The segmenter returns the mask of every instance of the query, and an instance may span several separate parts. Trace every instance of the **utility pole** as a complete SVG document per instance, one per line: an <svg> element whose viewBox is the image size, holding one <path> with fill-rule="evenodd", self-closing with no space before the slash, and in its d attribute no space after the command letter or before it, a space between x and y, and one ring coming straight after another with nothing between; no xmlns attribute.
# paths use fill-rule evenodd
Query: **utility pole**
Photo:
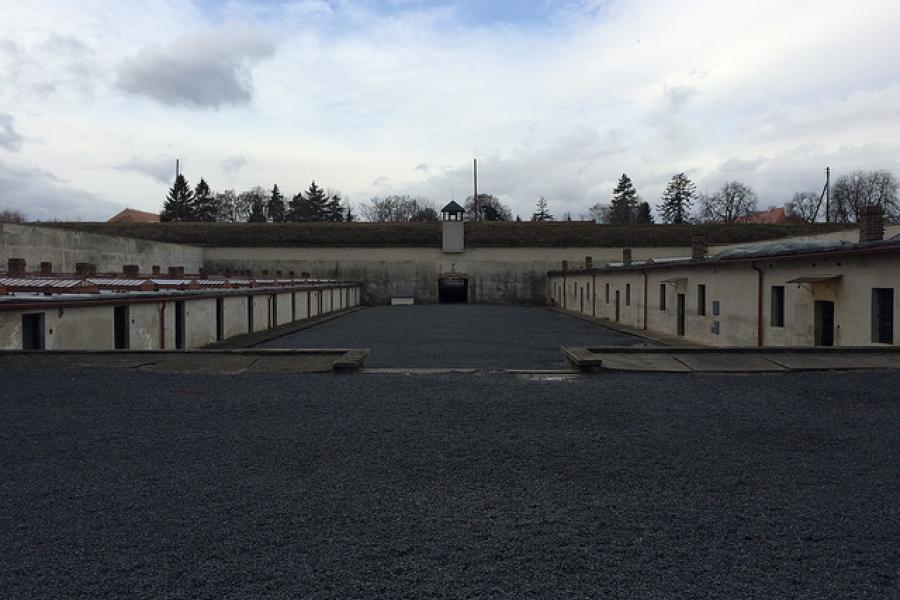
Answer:
<svg viewBox="0 0 900 600"><path fill-rule="evenodd" d="M473 219L477 222L479 215L478 185L477 170L477 158L473 158L473 163L474 187L474 191L473 202L475 214Z"/></svg>
<svg viewBox="0 0 900 600"><path fill-rule="evenodd" d="M826 209L826 223L830 222L830 167L826 167L826 182L825 187Z"/></svg>

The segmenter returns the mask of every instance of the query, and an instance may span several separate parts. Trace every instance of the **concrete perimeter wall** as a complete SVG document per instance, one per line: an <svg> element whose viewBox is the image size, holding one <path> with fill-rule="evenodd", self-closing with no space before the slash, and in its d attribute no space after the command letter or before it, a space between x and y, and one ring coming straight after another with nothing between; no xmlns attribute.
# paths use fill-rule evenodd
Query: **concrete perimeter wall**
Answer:
<svg viewBox="0 0 900 600"><path fill-rule="evenodd" d="M41 262L51 262L55 272L66 273L74 272L76 262L94 263L99 272L121 272L123 265L138 264L142 273L149 273L154 265L160 266L164 274L170 266L183 266L186 273L197 273L204 263L204 250L200 247L97 234L58 228L0 223L0 270L5 270L8 258L23 258L26 262L28 272L37 272Z"/></svg>
<svg viewBox="0 0 900 600"><path fill-rule="evenodd" d="M562 260L568 260L573 268L582 265L586 256L591 256L595 264L622 259L621 248L470 248L459 254L445 254L438 248L206 248L206 267L212 272L250 269L256 274L263 270L301 273L310 272L313 276L364 282L364 303L385 304L394 296L414 296L417 302L438 302L438 281L443 274L457 273L469 278L469 301L487 303L526 303L543 304L545 300L547 271L559 268ZM645 247L632 250L635 259L665 256L690 255L689 247ZM330 298L326 295L323 306L328 307Z"/></svg>

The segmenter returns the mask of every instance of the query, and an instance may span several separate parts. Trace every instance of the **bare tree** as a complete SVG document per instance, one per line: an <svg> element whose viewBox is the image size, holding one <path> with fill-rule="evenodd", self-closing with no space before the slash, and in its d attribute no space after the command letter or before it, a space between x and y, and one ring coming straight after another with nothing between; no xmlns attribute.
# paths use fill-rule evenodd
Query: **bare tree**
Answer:
<svg viewBox="0 0 900 600"><path fill-rule="evenodd" d="M2 209L0 212L0 223L12 223L21 224L26 222L25 215L20 211L13 209Z"/></svg>
<svg viewBox="0 0 900 600"><path fill-rule="evenodd" d="M811 223L816 221L818 217L820 209L820 194L813 192L796 192L791 200L787 205L788 212L793 216Z"/></svg>
<svg viewBox="0 0 900 600"><path fill-rule="evenodd" d="M737 181L731 181L724 184L722 188L714 195L701 195L699 217L702 222L711 223L724 223L729 224L737 222L741 218L749 215L757 210L757 196L749 186Z"/></svg>
<svg viewBox="0 0 900 600"><path fill-rule="evenodd" d="M398 195L391 195L383 198L375 197L371 199L369 203L360 207L361 213L366 220L372 222L401 222L424 221L438 221L438 214L435 205L429 200Z"/></svg>
<svg viewBox="0 0 900 600"><path fill-rule="evenodd" d="M868 206L879 206L891 220L896 220L900 214L900 206L898 206L898 183L896 178L890 171L882 170L874 171L855 171L839 178L832 188L831 196L830 217L831 221L842 223L856 222L861 209Z"/></svg>
<svg viewBox="0 0 900 600"><path fill-rule="evenodd" d="M504 205L498 198L489 194L478 194L478 216L476 220L483 221L508 221L512 220L512 213L508 206ZM467 217L475 220L475 204L471 195L465 201L465 208Z"/></svg>

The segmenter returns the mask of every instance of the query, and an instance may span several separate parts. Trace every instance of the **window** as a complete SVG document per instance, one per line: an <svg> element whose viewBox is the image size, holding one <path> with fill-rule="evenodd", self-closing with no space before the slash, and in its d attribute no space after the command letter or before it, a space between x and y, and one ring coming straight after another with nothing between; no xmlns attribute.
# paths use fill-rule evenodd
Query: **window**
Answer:
<svg viewBox="0 0 900 600"><path fill-rule="evenodd" d="M706 316L706 286L703 284L699 284L697 291L697 314L700 316Z"/></svg>
<svg viewBox="0 0 900 600"><path fill-rule="evenodd" d="M659 307L661 311L667 311L666 302L667 298L666 289L666 284L662 283L659 287Z"/></svg>
<svg viewBox="0 0 900 600"><path fill-rule="evenodd" d="M771 312L770 321L771 327L784 327L784 294L785 290L784 286L772 286L771 291Z"/></svg>
<svg viewBox="0 0 900 600"><path fill-rule="evenodd" d="M894 292L893 288L872 288L872 343L893 344L893 321L894 299Z"/></svg>
<svg viewBox="0 0 900 600"><path fill-rule="evenodd" d="M605 287L605 301L608 305L610 302L610 284L606 282Z"/></svg>
<svg viewBox="0 0 900 600"><path fill-rule="evenodd" d="M631 300L631 284L626 284L626 293L625 302L626 306L630 306Z"/></svg>

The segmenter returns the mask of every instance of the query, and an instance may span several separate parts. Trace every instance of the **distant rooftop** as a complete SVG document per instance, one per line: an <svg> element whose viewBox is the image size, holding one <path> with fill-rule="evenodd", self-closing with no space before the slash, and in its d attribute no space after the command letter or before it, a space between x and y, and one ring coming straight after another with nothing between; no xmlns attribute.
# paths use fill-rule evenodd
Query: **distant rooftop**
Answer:
<svg viewBox="0 0 900 600"><path fill-rule="evenodd" d="M160 218L158 214L138 210L129 208L126 208L115 215L106 222L111 224L124 223L156 223L160 222Z"/></svg>

